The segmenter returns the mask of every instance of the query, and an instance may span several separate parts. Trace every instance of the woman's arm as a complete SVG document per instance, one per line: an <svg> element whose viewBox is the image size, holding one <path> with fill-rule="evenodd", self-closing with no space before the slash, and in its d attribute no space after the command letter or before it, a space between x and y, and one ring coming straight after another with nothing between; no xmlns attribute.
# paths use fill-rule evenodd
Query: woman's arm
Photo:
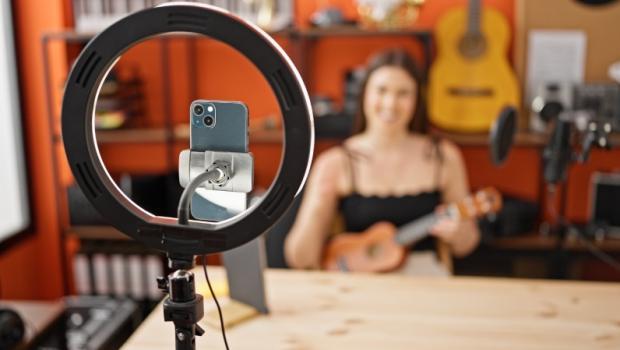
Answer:
<svg viewBox="0 0 620 350"><path fill-rule="evenodd" d="M346 160L342 150L336 148L325 152L317 158L313 166L307 183L305 187L303 199L294 224L285 241L285 258L290 267L302 269L319 269L323 245L330 232L331 227L337 211L343 168L343 164Z"/></svg>
<svg viewBox="0 0 620 350"><path fill-rule="evenodd" d="M445 140L440 143L444 158L441 174L443 203L451 203L459 201L465 198L470 194L467 175L463 159L460 151L457 146L450 142ZM438 223L433 229L431 233L440 238L450 245L452 251L455 256L460 257L467 255L473 251L479 243L480 235L476 221L471 219L462 221L446 220Z"/></svg>

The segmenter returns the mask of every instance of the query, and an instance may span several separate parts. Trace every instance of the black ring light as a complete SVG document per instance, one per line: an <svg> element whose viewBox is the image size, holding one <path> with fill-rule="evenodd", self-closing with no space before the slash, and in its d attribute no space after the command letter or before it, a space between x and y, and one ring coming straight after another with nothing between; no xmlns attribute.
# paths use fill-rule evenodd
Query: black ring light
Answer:
<svg viewBox="0 0 620 350"><path fill-rule="evenodd" d="M271 37L255 26L221 9L206 5L190 3L171 3L135 13L115 23L91 40L79 56L71 71L66 84L62 110L62 128L64 144L69 164L78 184L89 200L108 222L121 231L153 248L176 254L198 255L219 252L238 247L265 232L284 213L300 190L307 176L313 151L314 137L311 107L303 81L291 61ZM284 146L279 172L266 197L256 205L230 220L217 223L193 221L187 226L177 225L176 218L155 216L145 211L134 203L121 191L108 174L98 152L93 121L96 98L107 74L121 54L134 45L153 36L172 32L189 32L207 36L228 44L252 61L269 83L276 96L283 116L284 132Z"/></svg>

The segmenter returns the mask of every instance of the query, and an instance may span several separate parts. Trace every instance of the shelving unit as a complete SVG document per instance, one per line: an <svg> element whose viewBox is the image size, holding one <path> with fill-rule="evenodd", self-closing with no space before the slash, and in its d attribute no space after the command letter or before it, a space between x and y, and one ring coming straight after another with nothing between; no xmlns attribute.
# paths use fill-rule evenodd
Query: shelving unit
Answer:
<svg viewBox="0 0 620 350"><path fill-rule="evenodd" d="M537 233L531 233L512 237L501 237L495 238L486 243L490 247L500 250L519 251L549 251L557 248L560 243L562 248L572 252L582 252L587 251L585 244L575 237L570 236L561 241L559 237L553 236L548 236ZM615 254L620 253L620 240L604 239L599 241L595 240L591 243L598 248L606 252Z"/></svg>
<svg viewBox="0 0 620 350"><path fill-rule="evenodd" d="M97 138L101 153L129 154L142 162L151 154L160 154L156 159L147 159L153 164L149 167L122 159L107 165L111 173L133 172L144 173L164 172L173 170L178 151L187 147L189 138L189 124L176 124L168 117L163 126L129 129L98 131ZM368 37L394 37L417 41L421 44L424 69L428 72L433 54L432 32L425 30L392 30L372 31L349 26L326 29L303 29L291 28L271 33L275 37L285 38L290 41L290 54L312 91L313 62L311 54L321 40L332 38L349 38L356 40ZM542 196L540 153L549 136L522 131L515 136L516 154L511 164L495 172L504 175L517 176L512 171L519 170L528 177L522 179L528 188L526 195L539 201ZM473 187L488 182L490 176L485 173L493 170L487 156L488 136L479 134L457 134L436 132L440 136L450 140L462 147L466 160L474 162L473 169L482 174ZM50 79L50 70L48 50L53 41L74 45L84 45L93 35L65 31L45 34L42 38L47 107L50 125L58 125ZM549 251L558 247L558 239L533 233L525 236L497 238L485 243L490 249L516 251ZM278 129L266 130L251 130L251 143L263 155L278 156L282 139L282 131ZM123 239L124 235L109 227L87 226L83 227L63 227L65 234L82 239ZM166 86L163 104L164 113L170 115L171 95L166 53L170 48L164 35L161 39L161 76ZM620 253L620 242L604 241L595 244L612 253ZM322 150L339 143L341 138L317 139L317 149ZM579 242L565 241L564 246L571 251L582 251L586 249ZM501 184L508 183L507 189L523 187L505 176L497 181ZM58 128L54 127L54 146L61 146L61 136ZM187 60L191 70L195 71L196 58ZM532 164L533 170L524 171L522 161ZM620 136L614 135L611 141L620 145ZM57 180L58 193L64 193L64 189ZM196 40L197 36L188 35L188 41ZM59 159L55 159L54 164L63 164ZM279 161L275 160L271 166L277 166ZM191 89L196 90L196 84Z"/></svg>
<svg viewBox="0 0 620 350"><path fill-rule="evenodd" d="M165 125L162 127L97 131L97 137L102 153L106 153L106 148L113 149L121 143L124 147L136 147L133 154L145 154L150 149L159 154L163 147L166 154L163 161L166 165L162 168L162 160L157 161L159 165L144 170L151 171L160 171L166 169L174 170L174 166L177 156L174 152L179 148L179 144L188 140L188 129L186 125L175 125L169 118L165 118ZM290 40L292 48L291 56L300 68L301 73L308 82L309 76L308 52L313 49L313 45L321 38L340 37L351 37L358 38L372 36L383 36L412 38L422 43L425 67L429 66L432 52L431 33L425 30L398 30L371 31L352 26L327 29L304 29L290 28L270 33L273 37L281 37ZM43 50L42 55L48 118L53 126L54 143L61 146L61 139L59 123L59 117L56 113L54 94L51 78L51 69L49 57L49 48L54 42L81 47L94 37L96 33L79 33L71 31L59 31L44 34L41 38ZM163 79L164 95L162 106L165 115L171 115L170 73L167 66L168 40L167 35L160 38L162 48L160 52L161 70L160 75ZM260 130L252 133L251 142L255 144L274 144L281 141L281 131L275 130ZM190 72L195 72L196 59L190 56L195 52L189 52L187 64L190 68ZM134 171L135 167L124 168L111 168L112 172ZM192 42L199 36L187 33L188 42ZM191 94L196 95L196 82L191 82ZM188 50L195 50L192 45L188 45ZM59 159L55 159L55 164L60 164ZM334 140L329 140L327 144L333 144Z"/></svg>

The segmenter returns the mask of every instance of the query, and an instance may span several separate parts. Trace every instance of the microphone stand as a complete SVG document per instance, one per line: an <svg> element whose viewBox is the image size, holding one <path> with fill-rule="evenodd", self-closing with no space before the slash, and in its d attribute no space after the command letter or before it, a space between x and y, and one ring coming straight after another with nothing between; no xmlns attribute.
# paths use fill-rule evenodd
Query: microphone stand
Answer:
<svg viewBox="0 0 620 350"><path fill-rule="evenodd" d="M562 118L558 118L549 143L543 152L544 166L544 177L548 193L553 189L556 194L560 192L563 198L559 201L563 204L561 209L552 211L553 223L550 228L551 233L556 235L558 239L552 256L550 270L551 278L565 278L567 273L566 268L568 257L568 253L564 247L569 227L568 221L564 215L566 211L566 198L568 167L574 161L585 163L588 159L593 145L608 150L611 146L608 140L608 136L611 131L611 125L608 121L600 125L595 121L589 121L585 135L581 143L582 150L580 155L573 152L571 144L572 122ZM554 196L551 205L555 208L558 199Z"/></svg>

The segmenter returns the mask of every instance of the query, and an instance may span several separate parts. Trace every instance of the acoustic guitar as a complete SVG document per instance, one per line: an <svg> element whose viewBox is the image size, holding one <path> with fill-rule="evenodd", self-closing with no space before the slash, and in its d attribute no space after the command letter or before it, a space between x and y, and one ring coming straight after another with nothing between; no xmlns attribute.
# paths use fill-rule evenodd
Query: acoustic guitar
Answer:
<svg viewBox="0 0 620 350"><path fill-rule="evenodd" d="M428 235L430 229L440 220L444 218L451 218L457 220L472 218L491 213L497 212L502 206L501 194L495 188L485 188L457 203L448 205L443 210L424 216L405 225L398 229L392 224L388 222L379 222L362 233L344 233L336 235L333 239L328 242L322 261L322 267L327 270L334 270L360 272L388 272L397 269L405 260L407 253L407 248Z"/></svg>
<svg viewBox="0 0 620 350"><path fill-rule="evenodd" d="M430 71L429 94L429 116L434 125L444 129L460 132L486 132L504 106L517 106L519 101L519 88L516 77L507 60L507 53L510 36L508 22L502 14L492 9L481 9L480 0L469 0L468 14L464 8L449 11L441 18L435 29L435 37L438 53Z"/></svg>

